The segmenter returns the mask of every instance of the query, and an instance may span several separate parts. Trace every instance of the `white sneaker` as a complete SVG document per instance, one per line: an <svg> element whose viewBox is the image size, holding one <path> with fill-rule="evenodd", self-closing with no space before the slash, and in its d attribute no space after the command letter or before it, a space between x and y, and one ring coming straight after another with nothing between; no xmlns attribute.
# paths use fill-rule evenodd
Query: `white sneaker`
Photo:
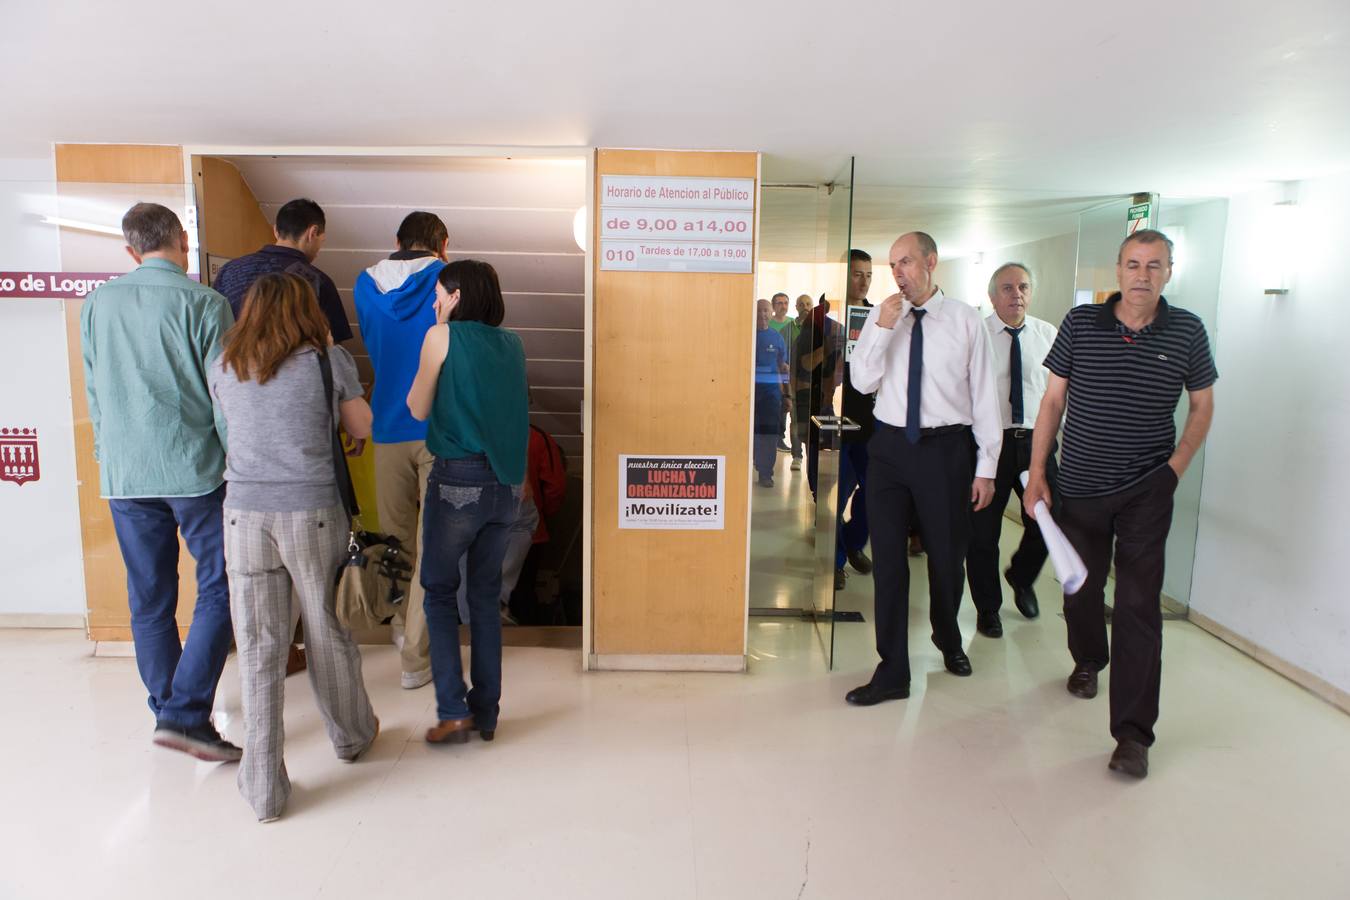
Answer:
<svg viewBox="0 0 1350 900"><path fill-rule="evenodd" d="M432 679L432 673L430 668L417 672L403 672L401 675L401 685L404 690L412 690L417 689L429 683Z"/></svg>
<svg viewBox="0 0 1350 900"><path fill-rule="evenodd" d="M791 462L790 467L792 471L800 471L802 467L801 460L795 457Z"/></svg>
<svg viewBox="0 0 1350 900"><path fill-rule="evenodd" d="M404 646L404 626L395 620L391 625L391 636L392 642L401 652Z"/></svg>

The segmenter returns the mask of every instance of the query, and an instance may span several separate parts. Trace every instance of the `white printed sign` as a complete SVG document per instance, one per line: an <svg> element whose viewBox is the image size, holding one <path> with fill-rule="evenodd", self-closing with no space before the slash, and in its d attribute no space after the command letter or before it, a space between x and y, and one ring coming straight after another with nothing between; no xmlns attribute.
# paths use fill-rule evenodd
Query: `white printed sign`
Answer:
<svg viewBox="0 0 1350 900"><path fill-rule="evenodd" d="M602 271L670 271L748 273L753 272L754 206L754 180L746 178L707 178L620 176L603 176L601 190L600 247Z"/></svg>
<svg viewBox="0 0 1350 900"><path fill-rule="evenodd" d="M724 488L725 456L654 456L625 454L619 456L619 529L721 530L724 526Z"/></svg>

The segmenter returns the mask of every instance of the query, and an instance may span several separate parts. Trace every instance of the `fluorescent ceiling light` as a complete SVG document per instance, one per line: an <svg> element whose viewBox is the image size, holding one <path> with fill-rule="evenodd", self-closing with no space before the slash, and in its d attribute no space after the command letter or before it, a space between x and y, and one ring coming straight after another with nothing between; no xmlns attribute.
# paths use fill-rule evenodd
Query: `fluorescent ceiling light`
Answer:
<svg viewBox="0 0 1350 900"><path fill-rule="evenodd" d="M54 216L44 215L41 221L46 224L78 230L123 237L121 228Z"/></svg>
<svg viewBox="0 0 1350 900"><path fill-rule="evenodd" d="M120 227L88 222L56 216L44 215L41 220L42 223L59 227L99 234L114 236L120 239L125 238ZM194 227L187 229L190 250L196 250L199 245Z"/></svg>

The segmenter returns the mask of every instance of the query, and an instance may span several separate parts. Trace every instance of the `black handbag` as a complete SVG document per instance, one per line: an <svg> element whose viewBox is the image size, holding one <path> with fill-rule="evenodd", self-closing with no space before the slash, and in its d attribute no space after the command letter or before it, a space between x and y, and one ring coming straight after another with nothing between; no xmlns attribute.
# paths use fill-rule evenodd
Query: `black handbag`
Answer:
<svg viewBox="0 0 1350 900"><path fill-rule="evenodd" d="M331 441L336 482L342 502L350 518L354 520L359 516L360 512L339 431L339 421L334 408L334 384L330 358L326 350L319 352L318 357L325 393L326 407L333 416L331 431Z"/></svg>

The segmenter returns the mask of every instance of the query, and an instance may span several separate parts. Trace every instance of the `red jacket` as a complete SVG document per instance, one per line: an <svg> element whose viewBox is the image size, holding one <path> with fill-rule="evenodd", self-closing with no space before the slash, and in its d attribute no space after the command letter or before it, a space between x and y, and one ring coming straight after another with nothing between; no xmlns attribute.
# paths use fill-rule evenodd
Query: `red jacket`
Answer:
<svg viewBox="0 0 1350 900"><path fill-rule="evenodd" d="M545 518L556 513L561 507L566 491L567 476L562 452L554 439L541 429L531 425L528 449L526 478L530 493L540 514L538 526L531 542L537 544L550 540Z"/></svg>

